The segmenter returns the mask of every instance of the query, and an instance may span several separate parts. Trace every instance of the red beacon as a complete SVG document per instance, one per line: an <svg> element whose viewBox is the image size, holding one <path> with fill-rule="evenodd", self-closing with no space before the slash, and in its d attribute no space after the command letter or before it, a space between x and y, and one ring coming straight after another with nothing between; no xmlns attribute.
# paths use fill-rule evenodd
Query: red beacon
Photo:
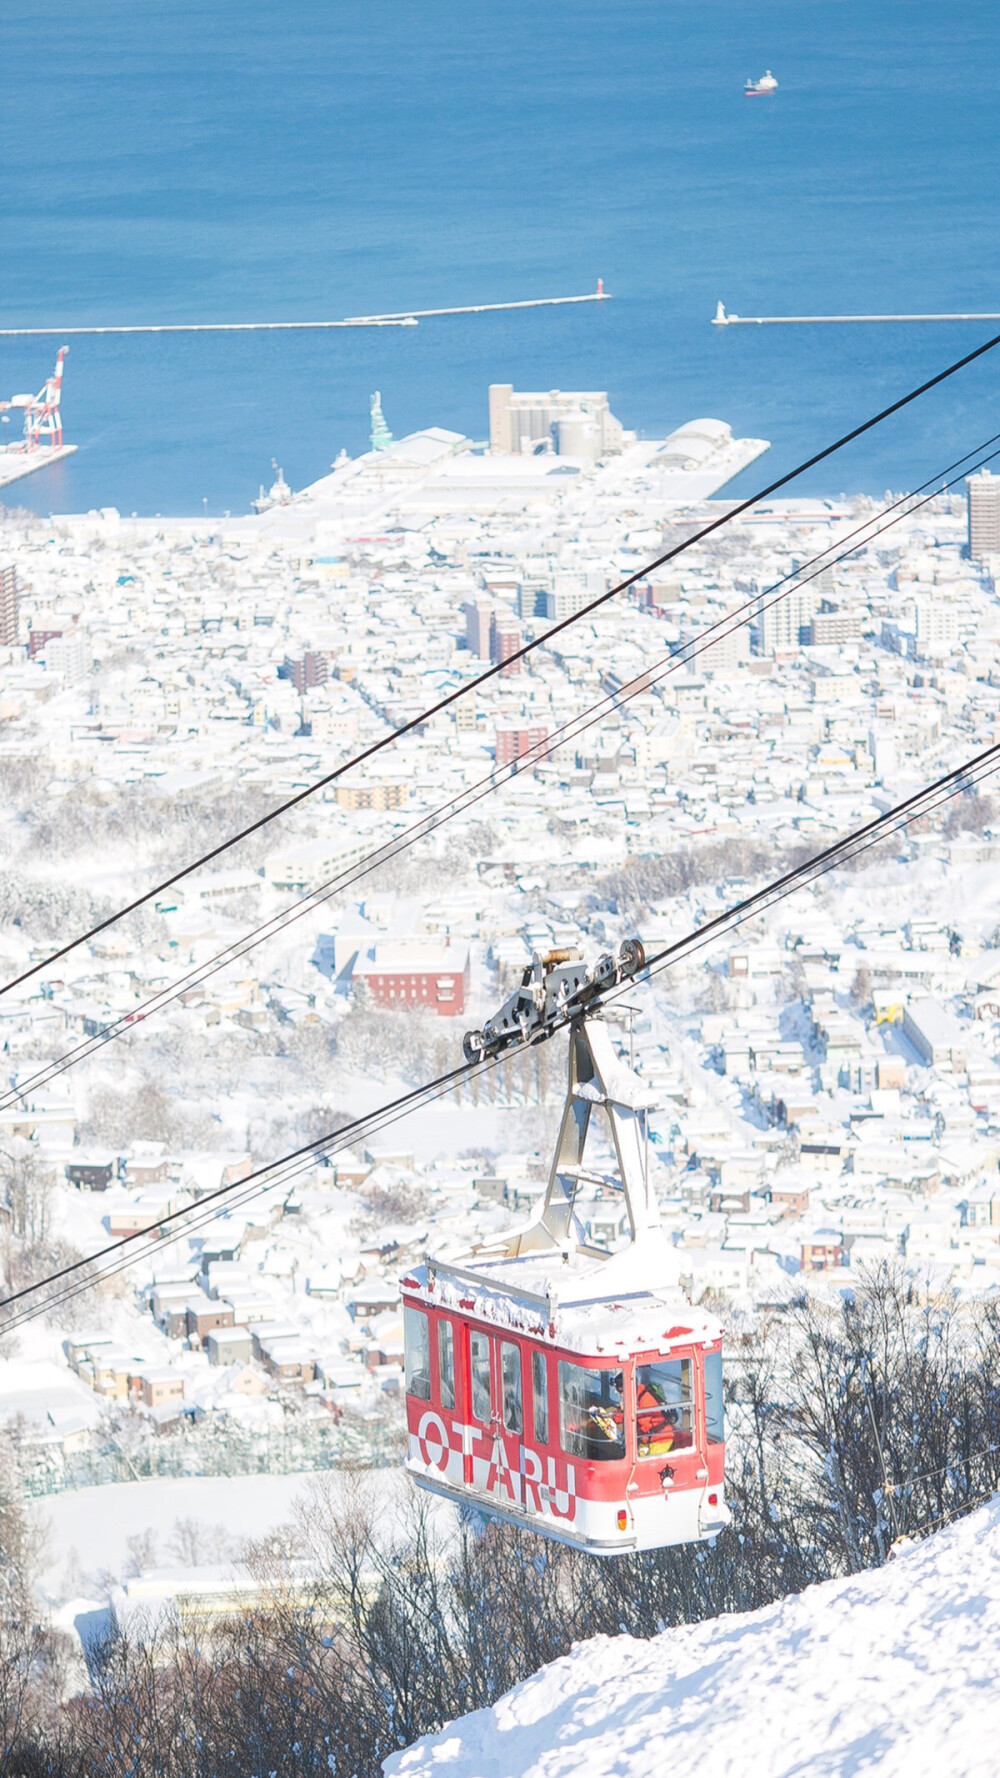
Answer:
<svg viewBox="0 0 1000 1778"><path fill-rule="evenodd" d="M534 959L519 989L496 1017L466 1039L466 1055L491 1056L516 1043L538 1042L569 1023L569 1087L542 1209L532 1219L456 1258L430 1259L403 1278L408 1468L420 1487L599 1556L706 1540L725 1528L722 1327L714 1316L689 1304L679 1288L678 1256L661 1227L649 1175L647 1115L653 1101L643 1081L616 1055L599 1001L600 993L644 966L642 946L633 939L588 969L572 951ZM589 1168L584 1155L602 1124L605 1138Z"/></svg>

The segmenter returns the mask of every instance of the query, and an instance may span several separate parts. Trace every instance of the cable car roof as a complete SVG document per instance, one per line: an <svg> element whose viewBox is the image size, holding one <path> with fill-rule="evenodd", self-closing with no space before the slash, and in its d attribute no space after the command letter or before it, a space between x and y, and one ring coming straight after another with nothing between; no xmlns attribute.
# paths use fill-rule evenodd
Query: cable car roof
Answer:
<svg viewBox="0 0 1000 1778"><path fill-rule="evenodd" d="M429 1307L438 1307L466 1319L540 1340L593 1359L657 1351L667 1356L677 1345L712 1344L722 1337L722 1323L709 1311L691 1305L678 1288L663 1283L659 1289L650 1283L650 1256L631 1247L616 1255L570 1253L566 1264L558 1254L532 1254L514 1258L465 1259L460 1265L442 1261L412 1268L403 1280L404 1293Z"/></svg>

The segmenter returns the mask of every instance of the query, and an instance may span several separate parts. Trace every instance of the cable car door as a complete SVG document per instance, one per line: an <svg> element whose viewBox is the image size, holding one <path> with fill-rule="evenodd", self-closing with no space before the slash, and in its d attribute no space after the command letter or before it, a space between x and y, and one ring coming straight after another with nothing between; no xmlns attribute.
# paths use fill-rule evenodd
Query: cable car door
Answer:
<svg viewBox="0 0 1000 1778"><path fill-rule="evenodd" d="M521 1348L516 1341L476 1328L469 1332L470 1407L475 1436L472 1484L495 1497L498 1506L522 1506L522 1487L524 1416L524 1386Z"/></svg>
<svg viewBox="0 0 1000 1778"><path fill-rule="evenodd" d="M708 1474L699 1445L696 1409L696 1355L687 1351L671 1358L635 1364L636 1451L640 1492L647 1495L662 1487L665 1492L703 1486Z"/></svg>

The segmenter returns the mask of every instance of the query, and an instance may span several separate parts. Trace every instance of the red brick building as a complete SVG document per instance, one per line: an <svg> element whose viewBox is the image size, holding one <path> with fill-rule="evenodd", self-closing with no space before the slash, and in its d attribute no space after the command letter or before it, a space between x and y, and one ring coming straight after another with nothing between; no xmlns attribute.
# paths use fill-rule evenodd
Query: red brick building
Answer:
<svg viewBox="0 0 1000 1778"><path fill-rule="evenodd" d="M543 747L548 738L548 731L543 724L534 723L515 726L498 726L496 733L495 762L498 768L508 766L528 754L534 749Z"/></svg>
<svg viewBox="0 0 1000 1778"><path fill-rule="evenodd" d="M511 612L500 611L493 614L490 633L490 662L503 665L503 677L521 672L521 660L510 660L520 650L522 641L520 626Z"/></svg>
<svg viewBox="0 0 1000 1778"><path fill-rule="evenodd" d="M464 1012L470 981L470 956L468 946L411 944L377 944L374 959L360 959L355 970L355 978L365 982L377 1005L391 1008L428 1007L442 1016L460 1015Z"/></svg>
<svg viewBox="0 0 1000 1778"><path fill-rule="evenodd" d="M822 1229L815 1232L810 1240L801 1242L801 1269L806 1272L815 1272L838 1268L844 1264L844 1256L842 1238L838 1231Z"/></svg>

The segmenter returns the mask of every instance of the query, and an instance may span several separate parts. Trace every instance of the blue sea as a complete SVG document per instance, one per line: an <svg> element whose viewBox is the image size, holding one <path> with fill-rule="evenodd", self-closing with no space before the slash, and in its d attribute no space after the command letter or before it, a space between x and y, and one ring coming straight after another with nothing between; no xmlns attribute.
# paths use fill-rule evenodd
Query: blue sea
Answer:
<svg viewBox="0 0 1000 1778"><path fill-rule="evenodd" d="M1000 309L1000 26L983 0L713 0L692 6L654 0L131 0L3 0L0 28L0 326L315 318L582 292L604 277L609 304L423 321L417 328L365 332L84 338L71 342L63 411L76 457L6 490L6 499L48 513L111 505L145 514L244 512L275 456L296 488L324 473L338 450L366 448L369 394L377 388L395 434L433 423L484 436L488 382L607 389L623 423L655 436L698 414L772 440L772 453L734 485L743 492L778 473L997 329L980 326L712 329L716 300L741 314ZM1000 426L1000 351L802 482L827 493L911 487ZM60 340L0 340L0 394L40 387ZM742 83L770 67L781 82L774 98L747 101Z"/></svg>

